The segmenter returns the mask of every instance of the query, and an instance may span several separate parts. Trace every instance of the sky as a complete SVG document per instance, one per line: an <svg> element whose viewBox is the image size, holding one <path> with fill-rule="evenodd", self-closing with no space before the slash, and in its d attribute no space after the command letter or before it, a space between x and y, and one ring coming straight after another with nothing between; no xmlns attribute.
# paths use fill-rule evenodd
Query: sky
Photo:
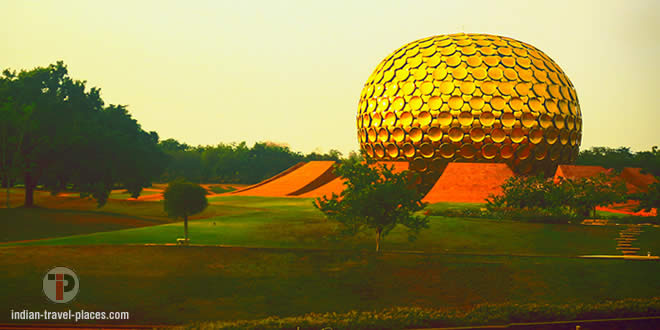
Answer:
<svg viewBox="0 0 660 330"><path fill-rule="evenodd" d="M173 138L191 145L215 145L219 143L271 141L288 144L292 150L304 153L336 149L345 154L358 148L355 118L360 92L368 77L382 59L404 44L429 36L457 33L486 33L510 37L534 45L555 61L568 76L576 88L583 116L582 149L598 146L616 147L626 146L635 151L647 150L660 143L658 95L660 91L660 1L651 0L605 1L562 0L542 1L340 1L195 1L34 1L0 0L0 68L27 69L64 61L72 78L87 81L87 87L100 87L106 104L124 104L146 131L157 131L161 139Z"/></svg>

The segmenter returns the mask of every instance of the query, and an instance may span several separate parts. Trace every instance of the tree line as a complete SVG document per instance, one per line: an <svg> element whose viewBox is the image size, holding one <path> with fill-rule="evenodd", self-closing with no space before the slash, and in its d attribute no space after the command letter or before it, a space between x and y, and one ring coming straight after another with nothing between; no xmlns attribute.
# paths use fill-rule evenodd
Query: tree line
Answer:
<svg viewBox="0 0 660 330"><path fill-rule="evenodd" d="M601 166L614 169L616 172L620 172L624 167L630 167L641 168L657 177L660 177L660 151L656 145L649 151L632 152L628 147L611 148L607 147L594 147L580 152L576 160L576 165L590 165Z"/></svg>
<svg viewBox="0 0 660 330"><path fill-rule="evenodd" d="M160 179L163 183L179 179L200 183L206 182L213 183L237 183L252 184L271 177L280 172L302 161L325 160L339 161L342 155L338 150L332 150L324 154L314 152L307 154L291 151L289 147L268 142L257 142L250 149L245 142L225 144L221 143L215 146L202 146L192 147L184 143L179 142L173 139L167 139L159 143L160 148L168 156L168 163Z"/></svg>

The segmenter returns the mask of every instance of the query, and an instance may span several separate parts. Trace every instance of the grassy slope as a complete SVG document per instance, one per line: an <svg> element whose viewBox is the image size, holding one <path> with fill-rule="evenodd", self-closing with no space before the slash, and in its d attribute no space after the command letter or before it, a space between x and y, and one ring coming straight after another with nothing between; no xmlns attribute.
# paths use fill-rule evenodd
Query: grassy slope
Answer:
<svg viewBox="0 0 660 330"><path fill-rule="evenodd" d="M588 260L565 258L493 257L387 254L378 257L371 253L287 250L259 250L235 248L97 246L93 247L48 247L0 247L0 281L5 284L0 309L62 310L127 311L131 313L131 323L182 323L204 320L223 320L259 318L271 315L285 316L316 312L359 310L376 310L392 306L413 306L443 308L461 308L484 302L497 303L553 303L596 302L609 299L654 297L660 295L660 284L656 279L660 263L616 260ZM46 302L41 293L41 277L52 265L65 265L74 269L80 277L80 294L72 304L60 306ZM1 313L0 323L8 322L9 313Z"/></svg>

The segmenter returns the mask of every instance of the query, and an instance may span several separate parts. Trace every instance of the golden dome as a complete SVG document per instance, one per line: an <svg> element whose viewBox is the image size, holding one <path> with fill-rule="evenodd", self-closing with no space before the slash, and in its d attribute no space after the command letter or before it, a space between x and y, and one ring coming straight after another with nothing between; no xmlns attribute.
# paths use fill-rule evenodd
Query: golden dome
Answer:
<svg viewBox="0 0 660 330"><path fill-rule="evenodd" d="M361 147L368 157L378 160L409 160L413 169L420 171L440 171L451 161L490 162L508 163L517 173L553 172L558 164L572 163L577 155L581 139L582 120L578 99L573 85L558 65L545 54L531 45L506 37L482 34L465 34L461 33L424 38L410 43L396 50L378 65L366 82L360 96L357 119L358 138Z"/></svg>

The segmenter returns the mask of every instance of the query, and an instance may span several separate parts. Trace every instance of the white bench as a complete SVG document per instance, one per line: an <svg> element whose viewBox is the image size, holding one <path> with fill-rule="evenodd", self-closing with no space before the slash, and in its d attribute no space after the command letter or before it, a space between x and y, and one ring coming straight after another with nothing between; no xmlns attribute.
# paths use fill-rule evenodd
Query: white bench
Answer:
<svg viewBox="0 0 660 330"><path fill-rule="evenodd" d="M177 238L177 245L188 245L189 243L189 239L183 238Z"/></svg>

